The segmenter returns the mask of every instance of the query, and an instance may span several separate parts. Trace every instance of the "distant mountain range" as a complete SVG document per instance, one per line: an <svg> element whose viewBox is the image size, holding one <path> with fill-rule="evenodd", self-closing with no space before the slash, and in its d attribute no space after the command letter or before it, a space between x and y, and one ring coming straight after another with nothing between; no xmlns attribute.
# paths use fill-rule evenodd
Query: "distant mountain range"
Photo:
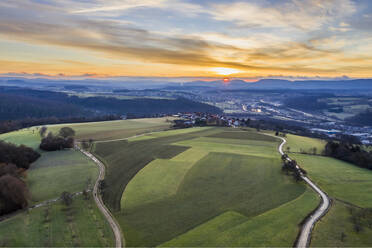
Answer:
<svg viewBox="0 0 372 248"><path fill-rule="evenodd" d="M177 86L173 85L168 87L175 89L186 88L195 88L193 89L201 88L214 89L212 88L221 89L228 89L233 90L244 89L267 90L283 90L287 89L296 90L360 90L372 90L372 79L343 80L341 81L293 81L273 79L263 79L253 83L249 83L242 80L233 80L228 83L224 83L221 81L212 81L208 82L202 81L197 81L188 83L180 84Z"/></svg>
<svg viewBox="0 0 372 248"><path fill-rule="evenodd" d="M116 81L100 79L66 80L54 80L42 78L33 79L21 78L4 78L0 78L0 84L9 86L28 87L50 87L48 88L57 87L65 89L76 89L76 87L82 88L91 86L97 89L105 90L116 89L154 89L177 90L202 90L221 89L236 90L243 89L262 90L284 90L288 89L295 90L356 90L358 91L363 90L372 91L372 79L340 80L329 81L323 80L299 81L294 81L275 79L263 79L252 83L236 79L224 84L223 80L209 81L196 81L180 83L172 83L168 81L152 81L151 79L145 80L135 81L135 79L131 80Z"/></svg>

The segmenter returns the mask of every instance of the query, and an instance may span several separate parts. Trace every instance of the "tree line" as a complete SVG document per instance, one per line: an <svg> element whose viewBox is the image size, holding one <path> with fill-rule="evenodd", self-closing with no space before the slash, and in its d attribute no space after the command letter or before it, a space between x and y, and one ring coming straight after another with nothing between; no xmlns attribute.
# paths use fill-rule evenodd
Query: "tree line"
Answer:
<svg viewBox="0 0 372 248"><path fill-rule="evenodd" d="M44 125L51 124L76 123L78 123L104 121L116 120L120 119L120 115L105 115L101 116L87 117L84 116L68 118L47 117L43 118L26 118L18 120L14 120L0 121L0 134L34 126Z"/></svg>
<svg viewBox="0 0 372 248"><path fill-rule="evenodd" d="M147 98L125 99L118 99L114 97L88 97L82 98L75 96L70 96L64 93L47 91L35 90L25 88L9 87L0 87L0 121L11 120L16 120L28 118L45 118L49 117L64 118L72 118L81 116L92 117L112 114L117 115L131 114L136 115L153 115L154 113L163 114L172 114L180 112L200 112L221 113L222 111L217 107L203 103L190 100L185 98L169 99L151 99Z"/></svg>
<svg viewBox="0 0 372 248"><path fill-rule="evenodd" d="M356 165L360 167L372 170L372 152L365 151L365 150L361 148L359 144L354 144L343 141L330 141L326 144L325 149L325 155L328 156L336 158Z"/></svg>
<svg viewBox="0 0 372 248"><path fill-rule="evenodd" d="M5 214L27 207L29 194L27 186L24 180L25 176L25 171L29 168L31 163L35 162L40 156L40 154L32 149L23 145L17 146L16 145L0 141L0 215Z"/></svg>

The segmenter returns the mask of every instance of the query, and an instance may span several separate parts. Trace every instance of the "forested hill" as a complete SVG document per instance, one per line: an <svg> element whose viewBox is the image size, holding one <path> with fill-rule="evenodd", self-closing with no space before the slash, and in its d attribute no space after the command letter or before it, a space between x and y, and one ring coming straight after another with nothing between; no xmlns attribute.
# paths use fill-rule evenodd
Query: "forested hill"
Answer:
<svg viewBox="0 0 372 248"><path fill-rule="evenodd" d="M120 100L115 98L101 97L93 97L81 98L74 96L68 96L67 94L55 92L34 90L22 88L8 87L0 87L0 120L15 120L27 118L40 118L49 117L66 118L82 116L86 117L99 115L116 114L120 115L127 114L143 115L166 114L181 112L201 112L218 113L222 112L219 108L206 104L189 100L184 98L180 98L172 100L168 99L136 99Z"/></svg>

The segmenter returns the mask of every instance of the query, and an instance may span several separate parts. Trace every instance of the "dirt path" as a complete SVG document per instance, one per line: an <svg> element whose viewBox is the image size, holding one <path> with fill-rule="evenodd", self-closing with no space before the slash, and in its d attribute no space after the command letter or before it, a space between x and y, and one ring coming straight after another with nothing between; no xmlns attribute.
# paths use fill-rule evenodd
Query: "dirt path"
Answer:
<svg viewBox="0 0 372 248"><path fill-rule="evenodd" d="M322 200L322 202L318 208L317 208L313 214L308 217L303 225L299 236L297 241L296 246L301 248L308 247L310 243L312 230L315 224L322 216L326 214L330 206L330 200L326 193L322 191L319 187L314 184L310 179L303 175L301 175L302 179L315 191L319 194ZM278 149L280 154L282 155L284 154L283 149L283 147L286 142L285 138L279 137L282 141ZM292 159L288 158L286 159L290 160Z"/></svg>
<svg viewBox="0 0 372 248"><path fill-rule="evenodd" d="M0 222L7 220L19 214L20 213L33 209L49 205L58 201L61 200L61 197L60 197L52 199L48 200L47 200L31 206L6 215L1 216L0 218ZM76 192L71 194L72 197L75 197L79 195L83 194L83 192ZM90 192L92 190L87 190L87 192Z"/></svg>
<svg viewBox="0 0 372 248"><path fill-rule="evenodd" d="M115 238L116 247L124 247L125 243L124 238L121 231L120 226L110 212L106 207L103 202L100 194L98 189L99 185L99 181L104 179L105 175L105 165L90 153L82 149L76 145L75 144L75 148L91 159L98 165L99 169L99 175L96 181L93 189L93 193L94 199L98 207L105 217L109 223L113 231Z"/></svg>

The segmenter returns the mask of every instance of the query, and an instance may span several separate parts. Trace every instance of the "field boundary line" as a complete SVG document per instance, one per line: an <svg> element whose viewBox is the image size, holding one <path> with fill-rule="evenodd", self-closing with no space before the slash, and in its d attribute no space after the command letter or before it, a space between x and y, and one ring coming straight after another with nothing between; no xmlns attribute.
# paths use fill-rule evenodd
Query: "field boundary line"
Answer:
<svg viewBox="0 0 372 248"><path fill-rule="evenodd" d="M193 128L188 128L168 129L156 131L141 133L143 134L139 134L125 138L114 139L108 140L99 140L93 142L95 143L105 143L119 141L127 140L136 138L153 134L158 133L164 132L177 130L190 129L195 129L195 128L199 129L201 127L191 127ZM156 137L152 138L149 139L155 139ZM207 128L210 129L212 129L212 127Z"/></svg>

